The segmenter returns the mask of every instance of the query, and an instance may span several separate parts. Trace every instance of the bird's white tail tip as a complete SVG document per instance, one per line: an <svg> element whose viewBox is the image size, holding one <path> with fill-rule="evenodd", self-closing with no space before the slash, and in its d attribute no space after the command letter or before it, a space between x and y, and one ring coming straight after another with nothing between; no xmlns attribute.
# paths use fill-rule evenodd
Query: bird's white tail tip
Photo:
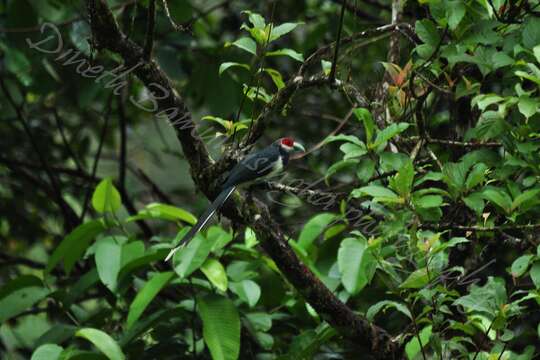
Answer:
<svg viewBox="0 0 540 360"><path fill-rule="evenodd" d="M164 261L166 262L170 260L173 256L181 247L179 247L181 246L177 247L171 250L167 256Z"/></svg>

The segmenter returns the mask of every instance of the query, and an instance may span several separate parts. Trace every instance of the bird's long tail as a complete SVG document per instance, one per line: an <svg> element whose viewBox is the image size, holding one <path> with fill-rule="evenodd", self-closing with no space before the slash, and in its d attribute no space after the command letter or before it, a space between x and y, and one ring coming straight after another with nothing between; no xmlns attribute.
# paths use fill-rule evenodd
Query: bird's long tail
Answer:
<svg viewBox="0 0 540 360"><path fill-rule="evenodd" d="M232 186L224 189L216 198L205 212L199 219L197 222L174 249L171 250L165 259L167 261L181 248L185 245L205 226L208 221L214 214L225 202L235 190L237 186Z"/></svg>

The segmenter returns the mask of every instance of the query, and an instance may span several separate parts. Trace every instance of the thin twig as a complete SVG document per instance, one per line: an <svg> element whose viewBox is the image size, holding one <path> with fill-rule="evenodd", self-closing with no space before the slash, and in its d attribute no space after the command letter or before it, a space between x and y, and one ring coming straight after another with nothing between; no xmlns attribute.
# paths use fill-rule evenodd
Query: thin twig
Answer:
<svg viewBox="0 0 540 360"><path fill-rule="evenodd" d="M155 4L155 0L150 0L148 5L147 22L146 38L144 47L144 51L143 56L146 61L150 60L152 55L154 39L155 27L156 8Z"/></svg>
<svg viewBox="0 0 540 360"><path fill-rule="evenodd" d="M340 43L343 25L345 9L346 8L347 0L342 0L342 4L340 17L336 39L336 43L333 62L329 76L329 80L332 84L335 78L338 58L338 54L340 46Z"/></svg>
<svg viewBox="0 0 540 360"><path fill-rule="evenodd" d="M109 124L109 120L110 116L112 99L113 99L113 94L110 94L105 109L104 122L101 133L98 148L95 155L92 169L91 178L95 180L98 165L101 154L102 149L105 139ZM86 192L84 201L83 206L79 220L83 221L87 211L91 195L93 191L93 186L89 186Z"/></svg>

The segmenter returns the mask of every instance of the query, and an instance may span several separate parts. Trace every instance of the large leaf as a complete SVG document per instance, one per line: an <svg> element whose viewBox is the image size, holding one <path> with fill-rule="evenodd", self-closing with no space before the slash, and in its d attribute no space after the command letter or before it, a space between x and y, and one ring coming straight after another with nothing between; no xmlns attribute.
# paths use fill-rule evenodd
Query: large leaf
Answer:
<svg viewBox="0 0 540 360"><path fill-rule="evenodd" d="M55 344L45 344L40 346L34 351L30 360L58 360L63 350L63 348Z"/></svg>
<svg viewBox="0 0 540 360"><path fill-rule="evenodd" d="M502 208L508 214L511 210L512 204L512 200L508 194L504 190L497 188L488 188L482 192L484 199L488 200Z"/></svg>
<svg viewBox="0 0 540 360"><path fill-rule="evenodd" d="M65 237L52 254L45 270L48 273L64 258L64 268L66 273L70 273L77 260L79 260L94 238L106 228L101 221L92 220L80 225L72 231L69 235Z"/></svg>
<svg viewBox="0 0 540 360"><path fill-rule="evenodd" d="M463 296L454 301L454 305L460 305L465 307L469 311L479 312L493 319L502 309L507 300L507 297L504 280L500 278L494 278L490 276L486 284L483 286L472 285L468 295Z"/></svg>
<svg viewBox="0 0 540 360"><path fill-rule="evenodd" d="M420 331L419 336L415 336L406 344L405 349L406 354L408 359L411 360L417 359L416 355L420 353L422 348L425 348L429 342L432 332L432 326L430 325L424 328ZM420 338L421 343L419 342L418 337Z"/></svg>
<svg viewBox="0 0 540 360"><path fill-rule="evenodd" d="M218 260L214 259L207 259L205 263L201 266L201 270L211 283L217 288L221 291L225 292L228 287L228 282L227 275L223 266Z"/></svg>
<svg viewBox="0 0 540 360"><path fill-rule="evenodd" d="M240 300L241 299L251 307L255 306L260 298L261 294L261 290L258 284L251 280L243 280L239 282L230 283L230 288L232 292L239 296Z"/></svg>
<svg viewBox="0 0 540 360"><path fill-rule="evenodd" d="M375 272L376 266L376 261L368 247L367 241L362 238L346 238L341 244L338 253L338 265L341 276L341 281L348 292L354 295L361 291L371 280Z"/></svg>
<svg viewBox="0 0 540 360"><path fill-rule="evenodd" d="M161 219L171 221L183 221L189 224L194 225L198 219L194 215L187 211L181 208L176 207L171 205L158 203L149 204L135 216L130 217L127 221L133 221L141 219Z"/></svg>
<svg viewBox="0 0 540 360"><path fill-rule="evenodd" d="M129 309L126 325L126 329L130 329L140 317L146 308L159 292L162 288L166 286L170 280L174 277L174 272L164 272L155 274L143 287L137 294L130 306Z"/></svg>
<svg viewBox="0 0 540 360"><path fill-rule="evenodd" d="M408 308L403 304L393 301L388 300L384 300L377 303L371 306L367 311L366 316L368 320L373 321L374 317L382 310L384 311L387 307L392 307L405 315L412 320L412 316Z"/></svg>
<svg viewBox="0 0 540 360"><path fill-rule="evenodd" d="M107 212L114 212L120 208L121 204L121 198L120 194L113 184L111 178L105 178L99 183L94 192L92 198L92 204L95 210L100 213Z"/></svg>
<svg viewBox="0 0 540 360"><path fill-rule="evenodd" d="M102 283L113 292L116 290L118 275L119 274L122 262L122 246L117 243L113 237L107 237L100 240L96 243L95 258L96 265L99 277Z"/></svg>
<svg viewBox="0 0 540 360"><path fill-rule="evenodd" d="M0 324L30 308L43 299L49 294L49 290L43 286L42 280L32 275L23 275L6 283L0 290Z"/></svg>
<svg viewBox="0 0 540 360"><path fill-rule="evenodd" d="M240 349L240 320L238 312L233 302L227 298L215 295L209 295L198 300L198 310L203 323L203 334L204 340L210 351L213 360L234 360L238 358Z"/></svg>
<svg viewBox="0 0 540 360"><path fill-rule="evenodd" d="M76 332L76 336L81 337L86 339L95 345L108 359L113 360L124 360L125 356L122 351L120 347L115 340L106 333L100 330L92 328L83 328Z"/></svg>
<svg viewBox="0 0 540 360"><path fill-rule="evenodd" d="M401 285L400 283L400 288L410 288L415 289L422 288L429 283L429 278L427 268L423 268L416 270L409 275Z"/></svg>
<svg viewBox="0 0 540 360"><path fill-rule="evenodd" d="M374 201L387 202L399 202L400 200L399 196L391 190L382 186L376 185L369 185L352 191L351 194L352 197L360 197L364 195L368 195L373 197Z"/></svg>
<svg viewBox="0 0 540 360"><path fill-rule="evenodd" d="M534 255L523 255L519 257L512 263L511 270L511 275L514 277L519 277L526 273L527 269L528 269L531 262L534 258Z"/></svg>
<svg viewBox="0 0 540 360"><path fill-rule="evenodd" d="M312 246L313 242L336 217L336 214L326 213L322 213L315 216L308 221L304 226L299 236L298 241L298 245L305 249L308 253Z"/></svg>
<svg viewBox="0 0 540 360"><path fill-rule="evenodd" d="M217 238L209 239L205 239L199 232L188 244L188 245L178 251L173 258L175 272L182 278L184 278L188 276L204 264Z"/></svg>
<svg viewBox="0 0 540 360"><path fill-rule="evenodd" d="M412 161L409 160L399 169L397 174L392 178L390 183L393 189L398 192L398 194L404 198L406 198L410 195L414 178L415 173L414 168Z"/></svg>
<svg viewBox="0 0 540 360"><path fill-rule="evenodd" d="M298 25L303 24L301 23L284 23L282 24L272 28L270 37L269 41L273 41L290 32L294 30Z"/></svg>
<svg viewBox="0 0 540 360"><path fill-rule="evenodd" d="M371 144L374 135L376 131L376 126L371 113L368 109L362 108L356 108L353 112L357 119L363 123L365 132L366 142L368 145Z"/></svg>
<svg viewBox="0 0 540 360"><path fill-rule="evenodd" d="M237 47L254 55L256 55L256 50L257 46L255 42L255 41L250 38L244 37L243 37L239 39L230 44L225 44L227 45L231 45Z"/></svg>

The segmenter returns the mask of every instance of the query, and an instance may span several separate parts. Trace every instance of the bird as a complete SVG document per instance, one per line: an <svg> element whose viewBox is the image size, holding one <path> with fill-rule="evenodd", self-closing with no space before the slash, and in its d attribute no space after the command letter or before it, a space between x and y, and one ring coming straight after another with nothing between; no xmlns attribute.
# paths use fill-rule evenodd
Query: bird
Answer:
<svg viewBox="0 0 540 360"><path fill-rule="evenodd" d="M177 246L171 250L165 259L167 261L172 258L175 253L189 242L206 224L213 215L218 211L237 188L240 185L246 185L261 181L270 178L283 171L288 163L290 153L295 150L305 152L303 145L296 141L291 137L284 137L275 141L270 145L263 149L249 154L237 164L233 167L225 181L221 184L221 189L219 194L187 234L183 238Z"/></svg>

